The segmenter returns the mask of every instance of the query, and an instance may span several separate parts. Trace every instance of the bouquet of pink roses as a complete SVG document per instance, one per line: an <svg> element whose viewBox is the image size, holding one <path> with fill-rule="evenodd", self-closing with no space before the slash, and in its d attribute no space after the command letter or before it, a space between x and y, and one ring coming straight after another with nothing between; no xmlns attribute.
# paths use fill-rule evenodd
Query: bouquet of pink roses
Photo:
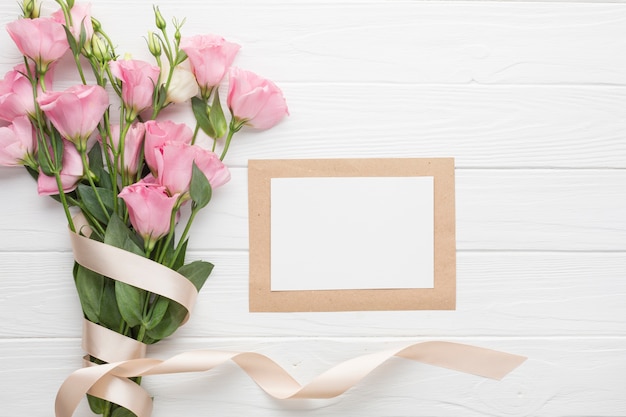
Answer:
<svg viewBox="0 0 626 417"><path fill-rule="evenodd" d="M215 35L181 36L182 21L173 20L173 37L158 8L154 7L156 30L147 34L147 46L156 63L119 58L112 42L97 20L90 15L90 5L67 0L55 0L61 8L49 17L40 17L40 6L36 0L23 0L21 18L7 25L7 30L25 59L0 81L0 164L7 166L24 166L36 180L39 194L52 196L61 203L73 236L119 249L173 271L193 285L199 292L214 266L206 261L184 262L190 229L197 213L210 202L212 191L230 180L229 171L223 162L234 134L245 126L260 129L271 128L288 113L282 91L275 84L252 73L230 67L240 47ZM186 319L189 307L165 295L130 283L141 282L150 269L125 265L137 279L124 282L107 275L108 268L94 266L75 255L74 279L88 329L105 329L104 339L116 334L145 346L171 335ZM53 71L61 58L75 61L78 84L62 91L54 90ZM189 102L197 123L193 130L187 125L159 118L163 108ZM91 409L97 414L120 417L134 414L125 408L99 397L88 396ZM218 89L228 74L227 116L223 110ZM97 364L112 360L107 353L98 354L89 350L88 361ZM200 133L212 139L211 150L195 144ZM185 220L180 236L176 236L177 224Z"/></svg>

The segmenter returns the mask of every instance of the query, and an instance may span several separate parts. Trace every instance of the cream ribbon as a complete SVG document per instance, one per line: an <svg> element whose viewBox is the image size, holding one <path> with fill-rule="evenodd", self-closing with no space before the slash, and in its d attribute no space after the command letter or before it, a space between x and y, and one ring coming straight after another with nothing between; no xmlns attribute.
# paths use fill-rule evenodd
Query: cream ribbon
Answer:
<svg viewBox="0 0 626 417"><path fill-rule="evenodd" d="M152 409L152 402L143 389L126 378L141 376L193 372L205 372L230 360L235 363L254 380L261 389L276 399L322 399L335 397L345 392L386 361L392 357L400 357L428 364L494 379L501 379L525 361L525 357L468 345L448 342L433 341L414 344L393 350L388 350L357 357L341 363L318 376L303 387L282 368L266 356L252 352L237 352L202 350L186 352L165 360L143 358L79 369L69 376L61 386L58 392L55 405L56 417L71 417L79 403L86 393L117 403L131 410L139 417L149 417Z"/></svg>
<svg viewBox="0 0 626 417"><path fill-rule="evenodd" d="M109 363L97 366L87 361L85 367L74 372L63 382L57 394L55 405L56 417L71 417L86 393L120 405L135 413L139 417L150 417L152 410L152 399L143 388L127 378L133 377L192 372L204 372L229 361L234 362L269 395L278 399L318 399L335 397L345 392L390 358L399 357L493 379L501 379L525 361L525 357L464 344L438 341L425 342L361 356L345 361L323 373L304 386L300 385L292 376L271 359L258 353L203 350L186 352L165 360L145 358L145 345L96 324L87 321L84 325L83 347L89 354ZM70 233L76 261L87 268L109 277L166 297L180 303L191 313L197 294L196 288L183 276L153 261L131 253L90 239L77 233ZM77 216L74 223L88 236L90 232L84 218Z"/></svg>

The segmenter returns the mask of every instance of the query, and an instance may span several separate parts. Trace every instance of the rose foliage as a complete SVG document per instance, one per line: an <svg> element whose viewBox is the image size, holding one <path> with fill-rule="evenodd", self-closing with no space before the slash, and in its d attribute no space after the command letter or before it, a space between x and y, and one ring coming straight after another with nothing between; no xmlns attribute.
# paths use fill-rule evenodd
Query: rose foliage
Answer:
<svg viewBox="0 0 626 417"><path fill-rule="evenodd" d="M23 0L21 17L5 27L23 58L0 82L0 165L25 168L37 181L38 194L51 196L61 204L70 229L77 233L73 217L78 211L84 215L92 231L90 238L150 259L177 271L200 289L214 267L207 261L185 262L186 250L192 224L198 212L208 205L215 189L229 182L230 174L224 160L234 135L243 128L269 129L289 113L282 92L274 83L251 72L232 67L241 46L214 34L183 36L181 21L173 19L171 28L155 6L155 29L147 33L147 46L151 62L137 59L121 58L99 21L91 16L91 5L70 0L55 0L60 7L50 16L41 16L39 0ZM181 324L185 315L181 305L143 290L106 277L75 263L74 278L84 316L88 320L146 344L156 343L172 334ZM55 89L53 76L60 59L75 63L76 84L64 89ZM128 410L99 398L88 397L91 410L98 414L117 417L133 415ZM196 123L193 127L163 117L162 110L170 106L181 108L187 106ZM218 90L228 82L226 110L222 106ZM210 149L200 146L200 142L209 143Z"/></svg>

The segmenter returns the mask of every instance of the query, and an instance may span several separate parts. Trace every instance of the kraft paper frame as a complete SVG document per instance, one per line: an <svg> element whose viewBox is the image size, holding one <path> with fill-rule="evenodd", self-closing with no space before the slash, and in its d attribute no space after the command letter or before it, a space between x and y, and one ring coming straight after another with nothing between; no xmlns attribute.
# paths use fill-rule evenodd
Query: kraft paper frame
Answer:
<svg viewBox="0 0 626 417"><path fill-rule="evenodd" d="M296 312L414 310L454 310L456 306L456 262L454 158L373 158L366 159L249 160L248 168L250 261L249 294L249 308L251 312ZM413 289L321 290L271 291L271 267L270 263L271 233L271 178L330 177L404 177L410 176L430 176L434 178L434 288Z"/></svg>

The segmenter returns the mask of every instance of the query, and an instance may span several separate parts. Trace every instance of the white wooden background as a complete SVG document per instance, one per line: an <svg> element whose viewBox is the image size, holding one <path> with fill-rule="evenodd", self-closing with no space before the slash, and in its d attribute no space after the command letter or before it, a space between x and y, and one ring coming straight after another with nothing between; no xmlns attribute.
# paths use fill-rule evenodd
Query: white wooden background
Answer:
<svg viewBox="0 0 626 417"><path fill-rule="evenodd" d="M284 90L292 115L275 129L261 133L240 132L229 157L234 180L216 193L210 212L203 214L193 235L190 257L211 260L218 266L203 290L192 320L171 338L150 351L152 356L165 358L188 349L206 348L250 350L268 354L304 383L338 362L361 354L425 340L459 341L526 355L531 359L503 381L497 382L396 359L341 397L323 401L273 401L237 368L230 364L205 374L145 378L145 385L155 397L155 416L626 416L626 4L619 2L484 2L344 0L338 2L251 0L234 1L161 0L164 15L186 17L185 34L215 32L244 46L235 64L275 80ZM248 158L387 157L455 157L457 166L458 305L456 311L305 313L249 313L247 307L247 202L246 169ZM1 168L0 223L0 416L52 416L55 391L67 375L81 365L79 304L71 278L71 257L63 215L56 203L37 196L33 182L19 169ZM145 58L143 34L152 26L151 2L136 0L93 0L93 10L121 51ZM3 74L20 58L3 30L0 34L0 69ZM3 26L18 15L17 1L1 0L0 19ZM85 405L77 415L90 416Z"/></svg>

